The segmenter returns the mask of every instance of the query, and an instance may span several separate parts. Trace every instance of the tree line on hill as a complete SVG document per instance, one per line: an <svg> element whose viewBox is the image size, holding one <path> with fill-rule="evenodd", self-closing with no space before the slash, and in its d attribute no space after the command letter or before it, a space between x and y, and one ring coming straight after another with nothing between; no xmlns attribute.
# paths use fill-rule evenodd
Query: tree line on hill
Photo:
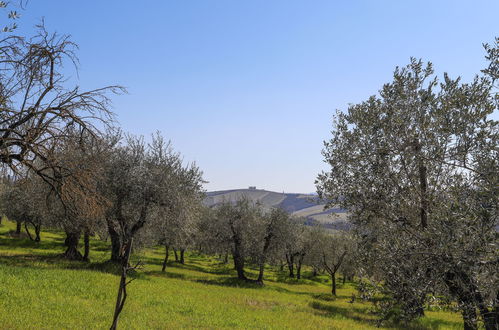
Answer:
<svg viewBox="0 0 499 330"><path fill-rule="evenodd" d="M111 95L126 92L121 86L109 86L84 91L69 79L64 64L77 63L76 44L67 36L49 33L42 24L32 38L16 35L16 24L5 24L0 42L0 126L1 200L3 212L17 223L16 235L24 231L32 241L40 242L42 228L57 228L66 234L63 257L84 262L90 259L90 236L110 241L109 260L121 264L121 276L112 328L116 328L127 297L127 272L139 266L130 264L130 254L140 247L161 245L165 250L164 271L171 248L179 262L184 262L187 249L219 256L224 263L231 259L239 280L263 283L266 265L287 269L290 277L301 278L304 265L316 272L328 272L332 281L332 293L336 294L336 275L356 277L361 297L374 300L382 320L393 318L406 323L423 315L428 302L447 302L462 313L465 329L476 329L482 324L488 330L499 328L499 174L499 123L491 117L499 106L499 38L491 45L485 45L487 65L469 84L445 74L439 82L431 64L413 58L409 65L395 70L392 82L385 84L378 94L335 115L331 140L325 142L323 155L330 168L318 176L316 183L320 197L328 203L348 210L353 230L332 232L318 226L307 226L280 209L267 210L244 199L210 208L203 206L202 171L194 164L184 164L180 154L157 132L147 144L144 139L121 132L110 109ZM249 279L247 269L249 263L258 269L257 279ZM15 21L19 15L11 11L8 18ZM82 254L79 244L82 235L84 243ZM1 2L0 7L5 9L9 4ZM386 299L375 299L381 293Z"/></svg>

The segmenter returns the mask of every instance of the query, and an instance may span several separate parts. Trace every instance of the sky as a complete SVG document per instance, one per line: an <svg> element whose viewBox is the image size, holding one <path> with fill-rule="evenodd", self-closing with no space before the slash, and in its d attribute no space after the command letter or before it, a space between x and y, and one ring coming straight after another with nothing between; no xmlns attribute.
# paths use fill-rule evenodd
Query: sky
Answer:
<svg viewBox="0 0 499 330"><path fill-rule="evenodd" d="M321 152L323 141L330 137L331 122L335 109L346 110L349 104L361 102L377 92L391 77L394 67L408 64L411 56L432 62L439 73L445 72L469 80L485 66L483 44L499 36L499 0L368 1L220 0L166 0L122 1L29 0L19 22L21 32L28 34L34 31L33 26L43 18L49 31L70 35L79 46L78 56L80 61L78 75L71 71L76 83L87 89L118 84L128 88L128 94L113 97L113 109L123 130L135 134L148 136L159 130L184 157L185 162L195 162L203 171L208 191L251 187L276 191L308 193L315 191L314 180L319 172L326 169Z"/></svg>

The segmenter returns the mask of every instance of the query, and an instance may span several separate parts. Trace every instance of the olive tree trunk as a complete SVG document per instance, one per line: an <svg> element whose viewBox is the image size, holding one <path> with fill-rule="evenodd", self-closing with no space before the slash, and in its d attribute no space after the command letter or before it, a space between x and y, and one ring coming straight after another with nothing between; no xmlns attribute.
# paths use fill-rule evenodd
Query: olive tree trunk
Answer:
<svg viewBox="0 0 499 330"><path fill-rule="evenodd" d="M185 252L185 249L180 249L180 262L181 264L185 264L185 260L184 256Z"/></svg>
<svg viewBox="0 0 499 330"><path fill-rule="evenodd" d="M83 260L83 256L82 255L78 250L79 241L80 237L80 232L66 232L66 238L65 240L66 250L63 255L66 258L70 260Z"/></svg>
<svg viewBox="0 0 499 330"><path fill-rule="evenodd" d="M113 320L110 330L116 330L119 316L124 306L127 296L126 286L130 282L127 282L127 275L129 268L130 270L129 263L130 256L132 245L133 240L131 237L127 243L124 255L122 259L122 269L119 288L116 302Z"/></svg>
<svg viewBox="0 0 499 330"><path fill-rule="evenodd" d="M243 280L247 280L247 277L245 276L244 267L245 263L244 258L241 254L239 244L235 244L233 251L233 254L234 266L237 272L238 276L238 278Z"/></svg>
<svg viewBox="0 0 499 330"><path fill-rule="evenodd" d="M331 275L332 285L332 295L336 296L337 295L336 288L336 274L334 271Z"/></svg>
<svg viewBox="0 0 499 330"><path fill-rule="evenodd" d="M293 278L295 277L294 272L294 256L291 254L286 254L286 259L289 271L289 277Z"/></svg>
<svg viewBox="0 0 499 330"><path fill-rule="evenodd" d="M16 227L15 234L16 236L20 236L21 235L22 225L22 221L16 221Z"/></svg>
<svg viewBox="0 0 499 330"><path fill-rule="evenodd" d="M165 255L162 266L162 272L165 272L169 256L169 245L165 245Z"/></svg>
<svg viewBox="0 0 499 330"><path fill-rule="evenodd" d="M121 254L122 248L122 241L118 231L115 228L113 222L112 224L110 220L108 220L108 230L109 236L111 240L111 256L110 260L113 262L121 262L122 258Z"/></svg>
<svg viewBox="0 0 499 330"><path fill-rule="evenodd" d="M84 253L83 258L85 261L89 261L90 245L90 234L88 230L85 230L84 235Z"/></svg>

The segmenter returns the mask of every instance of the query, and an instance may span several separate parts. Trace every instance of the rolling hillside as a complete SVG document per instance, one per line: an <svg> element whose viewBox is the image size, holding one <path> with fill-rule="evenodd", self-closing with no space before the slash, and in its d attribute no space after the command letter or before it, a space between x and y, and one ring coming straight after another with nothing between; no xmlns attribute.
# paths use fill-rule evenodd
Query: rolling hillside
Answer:
<svg viewBox="0 0 499 330"><path fill-rule="evenodd" d="M210 206L214 206L225 201L233 202L243 197L245 197L254 202L260 202L265 208L280 207L294 215L306 218L310 224L319 222L329 228L338 229L345 229L349 227L345 210L335 208L324 211L324 204L319 204L318 198L314 195L309 194L291 193L282 193L250 188L251 189L239 189L208 192L204 201L205 205Z"/></svg>

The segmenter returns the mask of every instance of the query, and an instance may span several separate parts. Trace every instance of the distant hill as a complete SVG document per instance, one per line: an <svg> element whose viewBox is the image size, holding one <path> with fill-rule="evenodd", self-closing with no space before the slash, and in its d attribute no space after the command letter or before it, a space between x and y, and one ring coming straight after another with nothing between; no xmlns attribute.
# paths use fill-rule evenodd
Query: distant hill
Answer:
<svg viewBox="0 0 499 330"><path fill-rule="evenodd" d="M251 187L248 189L239 189L207 192L204 204L211 207L219 204L223 202L234 202L244 197L254 202L260 202L264 208L280 207L293 215L307 218L307 224L320 223L327 227L335 229L346 229L350 227L347 221L347 215L345 210L336 208L324 210L324 204L321 205L316 195L312 194L288 193L281 193L258 189Z"/></svg>

